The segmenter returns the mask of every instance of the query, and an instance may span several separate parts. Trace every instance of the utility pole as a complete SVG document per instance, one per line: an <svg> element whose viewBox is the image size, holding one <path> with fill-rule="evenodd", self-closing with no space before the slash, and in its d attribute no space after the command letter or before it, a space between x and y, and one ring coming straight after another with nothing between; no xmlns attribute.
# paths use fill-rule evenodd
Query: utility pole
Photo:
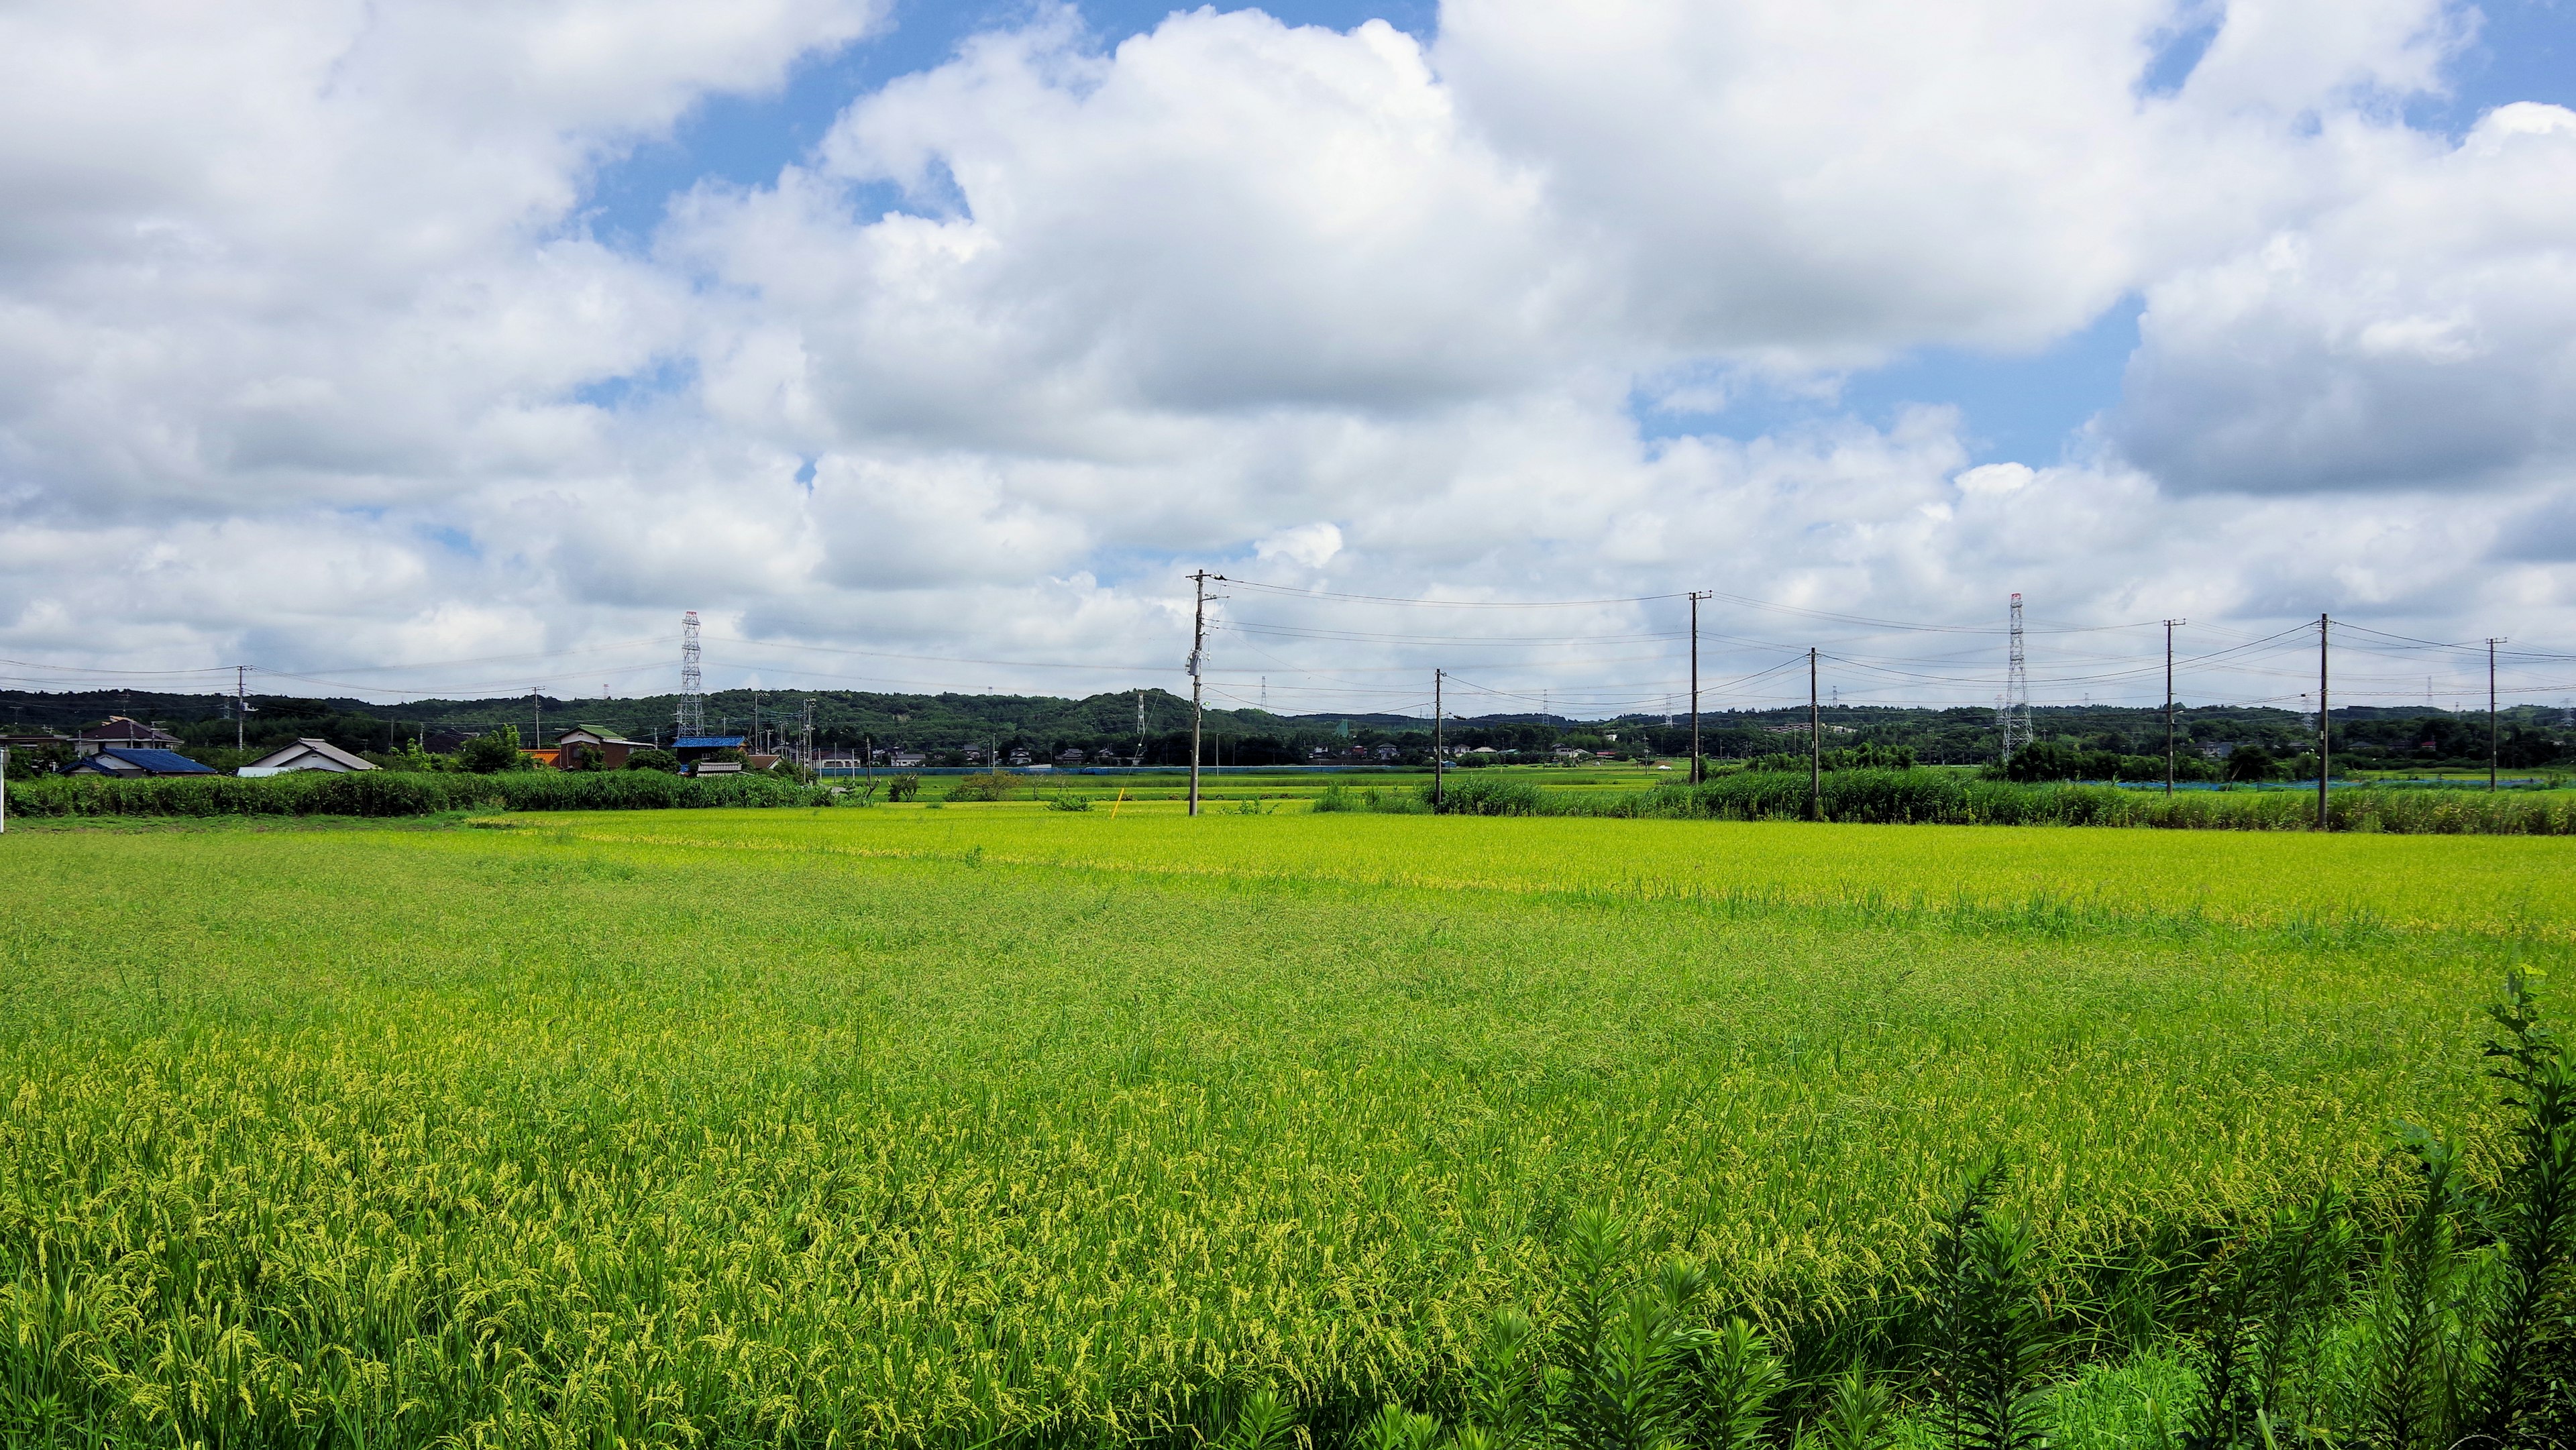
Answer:
<svg viewBox="0 0 2576 1450"><path fill-rule="evenodd" d="M811 767L814 758L813 700L809 696L803 703L801 734L802 764Z"/></svg>
<svg viewBox="0 0 2576 1450"><path fill-rule="evenodd" d="M530 745L530 749L542 749L542 704L541 687L532 686L531 693L532 700L534 737Z"/></svg>
<svg viewBox="0 0 2576 1450"><path fill-rule="evenodd" d="M2496 646L2507 641L2497 638L2490 638L2486 641L2489 671L2490 761L2490 792L2499 789L2498 768L2500 749L2500 730L2497 699Z"/></svg>
<svg viewBox="0 0 2576 1450"><path fill-rule="evenodd" d="M2328 655L2330 620L2328 614L2320 613L2319 698L2319 769L2316 830L2323 831L2329 829L2328 794L2330 774L2330 702L2328 696Z"/></svg>
<svg viewBox="0 0 2576 1450"><path fill-rule="evenodd" d="M1195 590L1193 647L1187 663L1193 686L1192 709L1191 755L1187 815L1195 817L1201 813L1201 735L1203 724L1202 669L1205 625L1204 621L1205 585L1212 575L1203 569L1192 574Z"/></svg>
<svg viewBox="0 0 2576 1450"><path fill-rule="evenodd" d="M1138 745L1134 762L1140 767L1145 764L1147 727L1145 693L1140 689L1136 694Z"/></svg>
<svg viewBox="0 0 2576 1450"><path fill-rule="evenodd" d="M235 709L237 729L236 750L244 748L244 725L249 709L246 698L246 666L236 665L237 677Z"/></svg>
<svg viewBox="0 0 2576 1450"><path fill-rule="evenodd" d="M1442 693L1445 670L1435 669L1434 722L1434 769L1435 773L1433 799L1435 815L1444 809L1445 760Z"/></svg>
<svg viewBox="0 0 2576 1450"><path fill-rule="evenodd" d="M2174 686L2173 673L2173 632L2175 627L2187 621L2169 619L2164 621L2165 637L2165 688L2166 780L2166 794L2171 797L2175 788L2176 760Z"/></svg>
<svg viewBox="0 0 2576 1450"><path fill-rule="evenodd" d="M1690 607L1690 759L1688 778L1693 785L1705 780L1700 718L1699 649L1699 606L1702 599L1710 597L1711 591L1693 591L1689 593Z"/></svg>
<svg viewBox="0 0 2576 1450"><path fill-rule="evenodd" d="M1812 646L1810 652L1810 710L1811 786L1809 806L1809 819L1821 819L1821 771L1820 716L1817 697L1818 651Z"/></svg>

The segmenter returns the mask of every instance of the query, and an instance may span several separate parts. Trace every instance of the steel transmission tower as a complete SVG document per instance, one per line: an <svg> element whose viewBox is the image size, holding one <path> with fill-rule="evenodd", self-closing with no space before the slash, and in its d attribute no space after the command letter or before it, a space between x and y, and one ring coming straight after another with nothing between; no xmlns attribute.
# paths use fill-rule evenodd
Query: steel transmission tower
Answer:
<svg viewBox="0 0 2576 1450"><path fill-rule="evenodd" d="M2020 592L2011 594L2007 681L2005 693L1997 708L2002 760L2008 762L2016 752L2030 742L2032 733L2026 666L2023 601Z"/></svg>
<svg viewBox="0 0 2576 1450"><path fill-rule="evenodd" d="M685 613L684 618L681 656L681 690L677 709L676 734L682 737L705 735L701 659L700 628L698 615L693 610Z"/></svg>

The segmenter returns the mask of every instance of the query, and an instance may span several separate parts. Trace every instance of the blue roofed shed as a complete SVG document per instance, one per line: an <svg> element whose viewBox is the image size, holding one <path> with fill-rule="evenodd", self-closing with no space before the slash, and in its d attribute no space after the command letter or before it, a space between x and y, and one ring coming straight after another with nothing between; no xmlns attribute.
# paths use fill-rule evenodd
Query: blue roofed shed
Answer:
<svg viewBox="0 0 2576 1450"><path fill-rule="evenodd" d="M83 757L65 769L65 774L94 774L122 778L219 774L211 768L170 750L107 747Z"/></svg>

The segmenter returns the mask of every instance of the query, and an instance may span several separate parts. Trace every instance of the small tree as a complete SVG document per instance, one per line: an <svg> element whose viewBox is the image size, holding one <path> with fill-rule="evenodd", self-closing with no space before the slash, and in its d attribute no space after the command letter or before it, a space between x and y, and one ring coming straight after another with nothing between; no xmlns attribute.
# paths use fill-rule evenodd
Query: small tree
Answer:
<svg viewBox="0 0 2576 1450"><path fill-rule="evenodd" d="M457 752L459 763L466 770L480 775L531 769L533 764L521 753L520 738L513 724L469 739Z"/></svg>
<svg viewBox="0 0 2576 1450"><path fill-rule="evenodd" d="M624 768L628 770L649 770L675 774L680 771L680 762L671 752L657 748L647 748L629 752Z"/></svg>
<svg viewBox="0 0 2576 1450"><path fill-rule="evenodd" d="M2280 775L2281 767L2269 751L2258 745L2247 744L2237 746L2228 757L2224 769L2225 779L2232 782L2252 782L2272 780Z"/></svg>

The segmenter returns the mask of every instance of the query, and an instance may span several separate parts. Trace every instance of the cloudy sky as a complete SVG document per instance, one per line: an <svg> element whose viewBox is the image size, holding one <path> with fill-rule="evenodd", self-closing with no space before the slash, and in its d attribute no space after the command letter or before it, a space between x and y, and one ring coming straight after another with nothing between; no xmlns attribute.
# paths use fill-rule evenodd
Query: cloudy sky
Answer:
<svg viewBox="0 0 2576 1450"><path fill-rule="evenodd" d="M2163 618L2181 618L2182 697L2294 699L2312 684L2315 615L2351 622L2339 699L2452 702L2484 687L2482 652L2415 646L2507 636L2506 689L2553 705L2576 686L2576 6L2571 0L1840 0L1331 0L1248 9L885 0L89 3L0 6L0 646L13 682L177 684L243 662L272 690L371 694L667 691L681 610L705 617L711 682L806 688L1183 689L1192 568L1228 574L1208 661L1226 702L1419 710L1438 664L1503 708L1647 709L1684 687L1682 592L1701 588L1711 705L1804 695L1808 644L1845 700L1988 701L2001 683L2006 596L2027 596L2037 699L2156 700Z"/></svg>

